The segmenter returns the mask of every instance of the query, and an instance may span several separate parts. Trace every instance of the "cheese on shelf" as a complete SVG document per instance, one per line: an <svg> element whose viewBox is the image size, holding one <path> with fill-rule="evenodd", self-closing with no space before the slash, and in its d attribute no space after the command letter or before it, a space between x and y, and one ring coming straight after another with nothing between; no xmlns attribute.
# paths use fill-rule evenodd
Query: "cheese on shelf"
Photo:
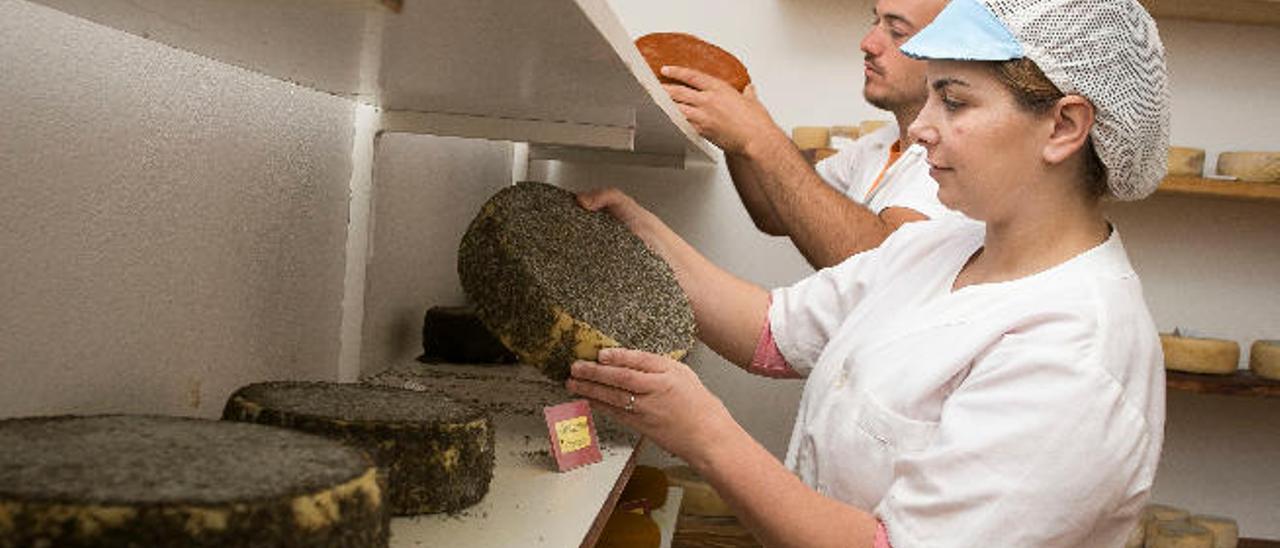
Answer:
<svg viewBox="0 0 1280 548"><path fill-rule="evenodd" d="M438 394L381 386L319 382L267 382L247 386L235 392L226 404L223 415L225 420L257 423L297 430L332 438L367 453L386 477L389 508L394 515L410 515L461 510L481 500L487 492L494 470L494 431L491 419L485 411Z"/></svg>
<svg viewBox="0 0 1280 548"><path fill-rule="evenodd" d="M494 334L525 363L536 366L551 379L565 380L573 360L596 360L600 349L620 346L681 359L694 344L694 313L671 268L615 217L604 211L588 211L578 204L574 193L541 183L524 182L497 192L482 208L463 236L458 255L458 271L463 288L475 303L477 315Z"/></svg>
<svg viewBox="0 0 1280 548"><path fill-rule="evenodd" d="M1238 526L1235 520L1223 517L1202 515L1191 516L1189 522L1209 530L1213 536L1212 548L1237 548L1238 540Z"/></svg>
<svg viewBox="0 0 1280 548"><path fill-rule="evenodd" d="M830 143L830 129L826 127L808 126L799 126L792 129L792 140L800 150L827 148Z"/></svg>
<svg viewBox="0 0 1280 548"><path fill-rule="evenodd" d="M1145 545L1149 548L1213 548L1213 535L1209 530L1186 521L1160 521L1155 523L1154 527L1148 530L1148 538Z"/></svg>
<svg viewBox="0 0 1280 548"><path fill-rule="evenodd" d="M1270 183L1280 182L1280 152L1223 152L1218 157L1217 174L1233 176L1242 181Z"/></svg>
<svg viewBox="0 0 1280 548"><path fill-rule="evenodd" d="M1202 177L1203 173L1206 153L1204 149L1183 147L1169 147L1168 152L1168 176Z"/></svg>
<svg viewBox="0 0 1280 548"><path fill-rule="evenodd" d="M1254 342L1251 347L1249 364L1252 371L1257 375L1267 379L1280 381L1280 341L1272 340L1260 340Z"/></svg>
<svg viewBox="0 0 1280 548"><path fill-rule="evenodd" d="M1193 373L1223 375L1229 375L1237 372L1240 355L1239 344L1234 341L1215 339L1178 336L1169 334L1160 334L1166 369Z"/></svg>
<svg viewBox="0 0 1280 548"><path fill-rule="evenodd" d="M376 469L359 451L330 440L282 429L249 424L170 417L112 415L107 416L22 418L0 421L0 546L140 546L191 547L234 546L387 547L390 523Z"/></svg>

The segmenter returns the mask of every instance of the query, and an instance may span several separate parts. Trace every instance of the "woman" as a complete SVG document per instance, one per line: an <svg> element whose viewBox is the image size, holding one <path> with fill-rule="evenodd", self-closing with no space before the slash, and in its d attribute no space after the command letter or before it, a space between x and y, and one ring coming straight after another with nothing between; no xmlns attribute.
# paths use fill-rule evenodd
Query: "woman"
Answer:
<svg viewBox="0 0 1280 548"><path fill-rule="evenodd" d="M953 0L934 22L901 47L908 55L928 59L930 98L909 132L926 148L941 202L973 219L936 220L906 225L878 247L771 294L715 268L652 215L615 190L580 195L583 206L613 212L670 262L694 306L703 342L734 363L769 376L808 376L785 467L746 434L684 364L620 348L602 352L598 363L576 362L568 388L600 404L691 465L711 482L760 541L769 546L1072 547L1123 546L1148 496L1162 441L1164 393L1161 348L1135 276L1116 231L1103 218L1100 198L1141 199L1163 178L1169 104L1161 45L1152 20L1135 0ZM696 91L675 98L696 103Z"/></svg>

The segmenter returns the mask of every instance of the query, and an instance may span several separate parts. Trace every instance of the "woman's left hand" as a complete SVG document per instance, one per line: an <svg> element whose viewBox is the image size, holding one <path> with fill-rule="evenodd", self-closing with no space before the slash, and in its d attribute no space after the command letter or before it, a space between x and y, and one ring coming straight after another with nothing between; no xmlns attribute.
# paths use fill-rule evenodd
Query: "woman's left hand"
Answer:
<svg viewBox="0 0 1280 548"><path fill-rule="evenodd" d="M565 384L570 391L586 398L671 453L687 461L695 460L719 440L733 432L738 427L721 401L703 386L696 374L685 364L656 354L620 348L602 349L597 362L579 361L572 364L571 377Z"/></svg>

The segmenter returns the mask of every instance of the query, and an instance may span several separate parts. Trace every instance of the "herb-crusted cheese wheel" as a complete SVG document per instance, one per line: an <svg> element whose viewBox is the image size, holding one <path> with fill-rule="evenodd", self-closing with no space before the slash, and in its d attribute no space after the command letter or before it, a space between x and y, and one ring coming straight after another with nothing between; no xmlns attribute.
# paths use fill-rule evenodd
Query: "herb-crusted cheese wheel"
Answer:
<svg viewBox="0 0 1280 548"><path fill-rule="evenodd" d="M482 410L436 394L379 386L316 382L268 382L246 386L232 395L224 410L223 419L272 425L325 436L364 450L387 477L389 510L397 516L461 510L480 501L487 492L494 468L494 431L489 415Z"/></svg>
<svg viewBox="0 0 1280 548"><path fill-rule="evenodd" d="M1169 147L1168 152L1168 176L1197 177L1202 177L1205 161L1205 149L1178 147Z"/></svg>
<svg viewBox="0 0 1280 548"><path fill-rule="evenodd" d="M1147 547L1152 548L1213 548L1213 535L1209 530L1186 521L1161 521L1155 523L1154 527L1148 531Z"/></svg>
<svg viewBox="0 0 1280 548"><path fill-rule="evenodd" d="M1237 548L1238 540L1238 526L1235 520L1223 517L1202 515L1191 516L1189 522L1209 530L1213 536L1212 548Z"/></svg>
<svg viewBox="0 0 1280 548"><path fill-rule="evenodd" d="M1257 375L1264 378L1280 381L1280 341L1272 340L1260 340L1254 342L1251 347L1250 360L1250 369Z"/></svg>
<svg viewBox="0 0 1280 548"><path fill-rule="evenodd" d="M0 547L54 546L71 548L133 546L200 547L244 546L377 548L388 544L389 521L375 467L360 452L324 438L255 425L158 416L68 416L0 420Z"/></svg>
<svg viewBox="0 0 1280 548"><path fill-rule="evenodd" d="M1233 176L1242 181L1270 183L1280 182L1280 152L1225 152L1218 155L1217 174Z"/></svg>
<svg viewBox="0 0 1280 548"><path fill-rule="evenodd" d="M681 359L693 345L694 324L692 309L669 266L607 211L590 212L579 206L573 193L545 184L524 182L497 192L484 206L463 237L459 251L458 268L462 286L475 303L478 317L522 362L536 366L551 379L564 380L570 364L577 359L595 360L600 349L621 346Z"/></svg>
<svg viewBox="0 0 1280 548"><path fill-rule="evenodd" d="M1234 341L1215 339L1176 336L1167 334L1160 334L1167 369L1192 373L1223 375L1229 375L1237 372L1240 355L1239 344Z"/></svg>
<svg viewBox="0 0 1280 548"><path fill-rule="evenodd" d="M747 69L735 56L716 46L691 35L682 33L652 33L637 39L635 44L651 69L661 82L672 84L681 83L663 76L660 71L663 66L680 66L694 69L723 80L741 93L751 81Z"/></svg>

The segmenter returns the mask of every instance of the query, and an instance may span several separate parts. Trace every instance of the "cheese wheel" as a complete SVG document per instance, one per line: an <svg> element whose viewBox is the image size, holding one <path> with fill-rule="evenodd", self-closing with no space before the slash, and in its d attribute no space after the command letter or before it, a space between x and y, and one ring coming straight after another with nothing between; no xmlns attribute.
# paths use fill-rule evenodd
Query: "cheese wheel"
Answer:
<svg viewBox="0 0 1280 548"><path fill-rule="evenodd" d="M1145 545L1149 548L1213 548L1213 535L1209 530L1186 521L1158 521L1152 529L1148 530L1148 538Z"/></svg>
<svg viewBox="0 0 1280 548"><path fill-rule="evenodd" d="M328 437L364 451L386 476L388 508L394 515L410 515L460 510L479 502L487 493L494 469L494 430L490 417L482 410L440 395L382 386L320 382L267 382L247 386L235 392L226 404L223 415L224 420L258 423L297 430Z"/></svg>
<svg viewBox="0 0 1280 548"><path fill-rule="evenodd" d="M1140 521L1131 531L1129 536L1123 548L1143 548L1145 539L1145 523Z"/></svg>
<svg viewBox="0 0 1280 548"><path fill-rule="evenodd" d="M816 149L828 147L830 143L830 131L828 127L806 126L799 126L792 129L792 139L798 149Z"/></svg>
<svg viewBox="0 0 1280 548"><path fill-rule="evenodd" d="M1182 337L1166 334L1160 334L1167 369L1192 373L1223 375L1234 374L1237 370L1240 357L1239 344L1234 341L1204 338Z"/></svg>
<svg viewBox="0 0 1280 548"><path fill-rule="evenodd" d="M1251 347L1249 367L1256 375L1268 379L1280 381L1280 341L1270 340L1260 340L1254 342Z"/></svg>
<svg viewBox="0 0 1280 548"><path fill-rule="evenodd" d="M614 511L603 528L599 540L593 545L597 548L658 548L661 544L661 532L657 524L651 517L647 515L621 511Z"/></svg>
<svg viewBox="0 0 1280 548"><path fill-rule="evenodd" d="M1181 147L1169 147L1168 152L1168 176L1200 177L1204 175L1205 149Z"/></svg>
<svg viewBox="0 0 1280 548"><path fill-rule="evenodd" d="M860 126L832 126L830 129L830 134L834 144L836 139L843 139L850 143L857 140L861 136Z"/></svg>
<svg viewBox="0 0 1280 548"><path fill-rule="evenodd" d="M741 93L751 81L746 68L736 57L724 50L692 35L681 33L651 33L636 39L635 44L651 69L661 82L671 84L682 83L663 76L660 71L663 66L679 66L695 69L724 81Z"/></svg>
<svg viewBox="0 0 1280 548"><path fill-rule="evenodd" d="M387 547L390 523L376 469L360 452L333 441L296 432L256 425L171 417L110 415L86 417L41 417L0 421L0 546L124 547L129 546L199 547L230 546L331 547Z"/></svg>
<svg viewBox="0 0 1280 548"><path fill-rule="evenodd" d="M870 120L861 122L859 129L861 136L866 136L879 129L889 124L890 122L882 120Z"/></svg>
<svg viewBox="0 0 1280 548"><path fill-rule="evenodd" d="M1177 507L1159 504L1148 504L1144 509L1141 515L1141 522L1144 528L1146 538L1149 539L1153 537L1155 527L1158 523L1172 521L1185 521L1189 519L1190 514L1187 510Z"/></svg>
<svg viewBox="0 0 1280 548"><path fill-rule="evenodd" d="M665 471L671 484L683 488L683 497L680 512L683 514L716 517L725 517L734 516L733 512L713 488L688 466L680 465L666 468Z"/></svg>
<svg viewBox="0 0 1280 548"><path fill-rule="evenodd" d="M482 208L463 236L458 255L458 272L464 290L476 304L477 315L493 333L526 364L534 365L553 380L566 380L573 360L596 360L600 349L621 346L681 359L694 344L694 314L670 267L610 213L588 211L578 204L574 193L545 184L524 182L497 192Z"/></svg>
<svg viewBox="0 0 1280 548"><path fill-rule="evenodd" d="M651 510L662 508L667 501L669 482L666 475L661 469L650 466L638 465L633 471L618 500L619 507L640 508Z"/></svg>
<svg viewBox="0 0 1280 548"><path fill-rule="evenodd" d="M1280 182L1280 152L1225 152L1218 155L1217 174L1233 176L1242 181L1270 183Z"/></svg>
<svg viewBox="0 0 1280 548"><path fill-rule="evenodd" d="M1223 517L1202 515L1197 515L1190 518L1190 523L1207 529L1213 534L1213 548L1237 548L1238 540L1238 526L1235 520Z"/></svg>

